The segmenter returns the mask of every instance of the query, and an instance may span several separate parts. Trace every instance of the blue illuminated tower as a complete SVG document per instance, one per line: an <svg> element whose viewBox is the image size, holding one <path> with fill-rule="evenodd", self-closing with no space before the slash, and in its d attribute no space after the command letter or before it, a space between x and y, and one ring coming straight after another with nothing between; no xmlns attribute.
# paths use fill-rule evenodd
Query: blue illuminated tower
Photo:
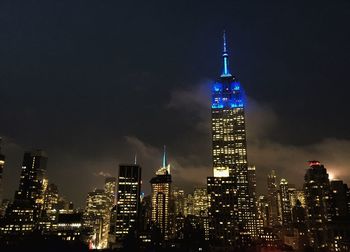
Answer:
<svg viewBox="0 0 350 252"><path fill-rule="evenodd" d="M244 94L240 84L234 76L230 73L226 37L224 32L223 43L223 70L221 76L212 86L212 135L213 177L208 177L208 192L211 202L209 211L210 225L210 229L214 233L210 236L216 240L221 237L221 241L215 241L227 246L240 246L237 242L243 245L252 238L256 236L256 228L254 194L255 186L249 184L245 119L245 105Z"/></svg>
<svg viewBox="0 0 350 252"><path fill-rule="evenodd" d="M244 94L239 82L230 74L228 66L228 54L226 42L226 37L224 32L223 61L223 71L218 81L213 85L212 94L212 139L213 161L214 177L226 177L231 176L235 177L239 176L241 171L245 171L244 177L237 179L246 181L247 165L246 135L245 128L245 113Z"/></svg>

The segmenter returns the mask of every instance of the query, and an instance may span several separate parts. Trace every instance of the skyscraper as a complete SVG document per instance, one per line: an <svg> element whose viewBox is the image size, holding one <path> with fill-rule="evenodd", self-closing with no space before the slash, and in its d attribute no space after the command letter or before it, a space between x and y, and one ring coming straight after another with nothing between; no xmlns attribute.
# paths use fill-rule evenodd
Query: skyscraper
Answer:
<svg viewBox="0 0 350 252"><path fill-rule="evenodd" d="M251 190L249 190L248 173L247 146L246 141L245 112L245 104L243 91L240 84L236 79L229 71L228 53L225 34L224 33L223 54L223 71L218 81L213 85L212 92L212 145L213 169L214 177L208 177L208 192L210 199L209 218L210 230L224 234L228 229L233 235L234 231L232 225L235 221L235 227L238 227L239 237L252 236L256 233L254 225L255 221L254 209L250 208L253 196ZM228 216L225 214L220 215L218 212L226 212ZM223 216L229 217L229 219L223 219ZM221 201L223 205L218 209ZM235 240L232 236L229 240ZM221 235L215 237L221 237Z"/></svg>
<svg viewBox="0 0 350 252"><path fill-rule="evenodd" d="M306 172L304 179L304 189L306 204L306 208L307 218L306 220L312 246L316 249L324 249L329 246L328 239L328 233L329 223L331 220L331 196L330 187L329 176L325 167L318 161L309 161L309 167Z"/></svg>
<svg viewBox="0 0 350 252"><path fill-rule="evenodd" d="M14 202L7 209L4 222L1 228L2 233L9 235L13 235L24 234L32 232L40 217L41 217L44 204L44 195L47 183L45 178L47 161L47 156L41 149L24 153L20 179L19 189L15 194Z"/></svg>
<svg viewBox="0 0 350 252"><path fill-rule="evenodd" d="M55 221L57 219L58 213L58 203L59 199L58 186L54 184L52 183L48 185L46 191L45 189L44 204L44 210L46 213L46 214L51 221Z"/></svg>
<svg viewBox="0 0 350 252"><path fill-rule="evenodd" d="M279 189L280 195L281 208L282 226L285 228L291 228L292 222L292 217L291 199L289 191L288 181L285 179L281 179L280 184L280 191Z"/></svg>
<svg viewBox="0 0 350 252"><path fill-rule="evenodd" d="M130 231L135 232L138 228L138 222L141 209L140 201L141 187L141 167L136 164L121 164L119 168L118 187L116 213L116 220L115 229L116 239L120 241L126 237Z"/></svg>
<svg viewBox="0 0 350 252"><path fill-rule="evenodd" d="M331 198L331 206L332 222L329 227L329 235L330 245L333 251L345 251L349 249L350 243L350 191L347 185L340 180L330 180Z"/></svg>
<svg viewBox="0 0 350 252"><path fill-rule="evenodd" d="M87 197L85 210L83 219L83 226L88 232L87 242L94 248L103 249L107 248L111 209L109 207L109 199L104 190L100 189L96 189L92 192L89 192Z"/></svg>
<svg viewBox="0 0 350 252"><path fill-rule="evenodd" d="M165 240L169 239L169 232L170 229L169 224L170 220L169 219L170 211L171 183L170 165L167 162L165 147L164 146L164 150L162 166L161 168L157 170L156 175L150 181L152 189L152 222L156 224L160 229Z"/></svg>
<svg viewBox="0 0 350 252"><path fill-rule="evenodd" d="M172 199L174 206L174 215L176 216L180 215L184 215L185 203L185 194L183 189L180 189L176 187L172 189Z"/></svg>
<svg viewBox="0 0 350 252"><path fill-rule="evenodd" d="M105 180L105 185L104 187L105 193L107 196L110 202L110 208L112 208L114 204L115 206L116 196L115 198L116 190L116 178L114 177L107 177Z"/></svg>
<svg viewBox="0 0 350 252"><path fill-rule="evenodd" d="M279 225L279 220L278 201L278 191L277 187L276 174L275 170L272 170L270 174L268 174L267 180L268 198L267 196L269 208L269 225L270 227L274 227Z"/></svg>
<svg viewBox="0 0 350 252"><path fill-rule="evenodd" d="M1 152L1 144L2 140L0 137L0 207L2 202L3 197L3 193L2 178L3 170L5 163L5 157Z"/></svg>
<svg viewBox="0 0 350 252"><path fill-rule="evenodd" d="M195 188L193 194L193 215L200 217L201 216L207 216L208 206L208 201L207 188Z"/></svg>

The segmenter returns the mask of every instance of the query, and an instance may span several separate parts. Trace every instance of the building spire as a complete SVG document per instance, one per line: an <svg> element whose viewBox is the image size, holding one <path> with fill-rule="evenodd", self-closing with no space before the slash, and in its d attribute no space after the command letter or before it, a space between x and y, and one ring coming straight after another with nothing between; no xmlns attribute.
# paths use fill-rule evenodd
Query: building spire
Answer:
<svg viewBox="0 0 350 252"><path fill-rule="evenodd" d="M230 77L232 76L229 71L228 55L227 46L226 37L226 33L224 29L223 34L223 71L221 77Z"/></svg>
<svg viewBox="0 0 350 252"><path fill-rule="evenodd" d="M166 147L164 144L163 150L163 154L162 167L167 167L168 164L167 163L166 148Z"/></svg>

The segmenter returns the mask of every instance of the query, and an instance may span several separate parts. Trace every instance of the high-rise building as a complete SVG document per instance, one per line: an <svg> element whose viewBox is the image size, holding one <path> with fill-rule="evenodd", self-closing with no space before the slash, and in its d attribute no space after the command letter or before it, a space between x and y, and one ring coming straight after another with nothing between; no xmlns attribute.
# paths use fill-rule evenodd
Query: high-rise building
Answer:
<svg viewBox="0 0 350 252"><path fill-rule="evenodd" d="M277 182L276 173L273 169L269 175L268 173L267 182L268 196L267 196L269 208L269 226L272 227L278 226L280 224L279 219L278 199L278 193Z"/></svg>
<svg viewBox="0 0 350 252"><path fill-rule="evenodd" d="M58 188L58 186L52 183L48 185L45 191L44 200L44 210L46 213L46 214L51 221L55 221L57 219L58 213L58 205L59 197Z"/></svg>
<svg viewBox="0 0 350 252"><path fill-rule="evenodd" d="M316 250L321 249L326 249L329 245L328 228L331 221L331 212L331 194L330 187L329 176L325 167L318 161L309 161L309 167L306 172L304 179L304 189L306 205L307 219L307 225L309 232L311 244Z"/></svg>
<svg viewBox="0 0 350 252"><path fill-rule="evenodd" d="M45 179L47 162L47 155L41 150L35 150L37 151L27 152L24 155L22 166L20 181L19 189L15 195L15 200L28 200L32 203L35 208L36 212L35 216L39 217L43 206L44 200L44 194L47 184L47 180Z"/></svg>
<svg viewBox="0 0 350 252"><path fill-rule="evenodd" d="M3 188L2 183L3 171L5 163L5 154L4 156L1 152L1 144L2 140L0 137L0 205L1 205L3 198Z"/></svg>
<svg viewBox="0 0 350 252"><path fill-rule="evenodd" d="M331 196L331 209L332 221L329 226L329 237L331 249L333 251L345 251L349 249L350 245L350 192L348 186L340 180L333 180L330 182Z"/></svg>
<svg viewBox="0 0 350 252"><path fill-rule="evenodd" d="M115 205L116 201L116 178L114 177L107 177L105 180L105 184L104 189L107 196L110 202L110 208L111 208Z"/></svg>
<svg viewBox="0 0 350 252"><path fill-rule="evenodd" d="M262 195L260 195L257 199L257 220L258 232L263 232L263 227L269 227L269 206L268 201L266 196Z"/></svg>
<svg viewBox="0 0 350 252"><path fill-rule="evenodd" d="M141 167L137 164L121 164L119 167L118 185L117 198L116 213L115 234L118 241L122 240L131 232L136 232L139 227L139 217L141 209L140 197L141 193Z"/></svg>
<svg viewBox="0 0 350 252"><path fill-rule="evenodd" d="M254 165L250 165L249 167L248 165L248 170L247 174L248 176L249 196L249 208L251 212L249 213L251 214L250 219L247 224L246 227L248 231L249 229L249 234L254 237L258 237L258 222L257 207L256 203L257 199L256 192L256 168Z"/></svg>
<svg viewBox="0 0 350 252"><path fill-rule="evenodd" d="M255 236L256 231L254 210L251 206L253 196L249 184L247 152L245 118L245 104L243 91L241 85L234 76L229 72L228 61L228 54L225 33L224 36L223 60L223 71L218 81L213 85L212 92L212 143L213 169L214 177L208 177L208 194L211 199L209 211L209 224L216 226L215 231L224 235L223 239L235 240L232 237L228 239L226 230L230 229L232 235L234 232L232 223L236 222L234 227L238 227L239 237ZM221 215L214 211L221 211L231 213L229 219L223 219L225 214ZM213 205L220 202L224 202L221 209ZM219 224L226 222L230 223L228 226ZM213 220L214 216L216 216L217 220ZM227 193L233 194L228 197ZM222 200L218 196L222 195ZM227 240L222 242L227 244ZM213 231L214 227L209 229ZM232 185L232 188L227 187ZM219 225L214 224L218 222Z"/></svg>
<svg viewBox="0 0 350 252"><path fill-rule="evenodd" d="M84 215L83 220L83 225L84 229L88 231L87 240L86 242L90 244L92 248L101 249L107 248L108 244L108 239L110 220L111 209L109 207L109 199L104 190L102 189L96 189L92 192L88 193Z"/></svg>
<svg viewBox="0 0 350 252"><path fill-rule="evenodd" d="M209 209L208 213L209 223L209 239L212 244L223 246L236 246L236 239L238 235L238 230L237 209L237 198L235 185L235 181L233 177L207 177L207 186L209 201Z"/></svg>
<svg viewBox="0 0 350 252"><path fill-rule="evenodd" d="M194 199L192 194L188 194L185 198L184 205L184 215L186 216L190 215L194 215Z"/></svg>
<svg viewBox="0 0 350 252"><path fill-rule="evenodd" d="M174 215L176 216L180 215L184 215L185 205L185 195L184 191L185 190L176 187L172 188L172 199L174 206Z"/></svg>
<svg viewBox="0 0 350 252"><path fill-rule="evenodd" d="M291 228L292 224L292 212L291 205L288 182L287 180L282 178L279 185L280 191L279 189L280 195L281 214L282 224L283 228Z"/></svg>
<svg viewBox="0 0 350 252"><path fill-rule="evenodd" d="M193 194L193 215L200 217L201 216L207 216L208 212L209 201L208 200L207 188L195 188Z"/></svg>
<svg viewBox="0 0 350 252"><path fill-rule="evenodd" d="M332 219L339 218L343 218L350 217L350 206L349 189L347 185L341 180L332 180L330 183L330 187L332 194Z"/></svg>
<svg viewBox="0 0 350 252"><path fill-rule="evenodd" d="M30 152L26 152L24 155L21 172L19 189L15 194L14 202L8 206L1 229L2 233L8 235L23 235L32 232L43 212L44 198L47 182L45 178L47 161L47 155L41 150L37 150Z"/></svg>
<svg viewBox="0 0 350 252"><path fill-rule="evenodd" d="M298 237L298 241L297 245L298 249L300 249L308 245L307 231L306 218L306 212L299 199L298 201L298 198L295 204L292 209L292 218L293 228L297 231Z"/></svg>
<svg viewBox="0 0 350 252"><path fill-rule="evenodd" d="M152 189L151 196L152 194L152 222L156 224L160 229L163 236L166 241L169 237L170 233L170 224L169 226L170 218L170 213L171 187L171 183L170 164L167 163L166 152L164 147L163 161L161 168L157 170L156 175L150 181Z"/></svg>

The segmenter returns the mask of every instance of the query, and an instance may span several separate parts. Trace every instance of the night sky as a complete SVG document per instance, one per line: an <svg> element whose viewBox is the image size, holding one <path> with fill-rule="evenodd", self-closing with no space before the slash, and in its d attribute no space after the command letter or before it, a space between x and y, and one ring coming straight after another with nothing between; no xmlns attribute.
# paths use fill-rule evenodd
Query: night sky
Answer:
<svg viewBox="0 0 350 252"><path fill-rule="evenodd" d="M150 190L149 179L160 166L162 147L166 143L172 168L173 183L190 191L194 186L205 185L207 176L212 175L211 165L210 104L210 84L221 74L222 30L227 30L231 72L239 79L247 94L248 159L250 163L256 165L259 191L263 192L266 185L266 173L274 167L280 177L284 177L298 186L302 184L308 160L320 160L334 177L350 182L350 102L348 98L350 90L349 72L350 60L350 2L346 0L328 1L150 1L88 0L25 1L1 0L0 6L0 134L3 138L2 151L8 159L4 171L5 196L12 199L18 186L23 152L35 148L44 149L48 155L48 176L50 181L57 184L61 193L79 206L83 206L88 192L103 185L104 176L117 174L118 164L133 162L135 152L143 169L143 190L148 194Z"/></svg>

